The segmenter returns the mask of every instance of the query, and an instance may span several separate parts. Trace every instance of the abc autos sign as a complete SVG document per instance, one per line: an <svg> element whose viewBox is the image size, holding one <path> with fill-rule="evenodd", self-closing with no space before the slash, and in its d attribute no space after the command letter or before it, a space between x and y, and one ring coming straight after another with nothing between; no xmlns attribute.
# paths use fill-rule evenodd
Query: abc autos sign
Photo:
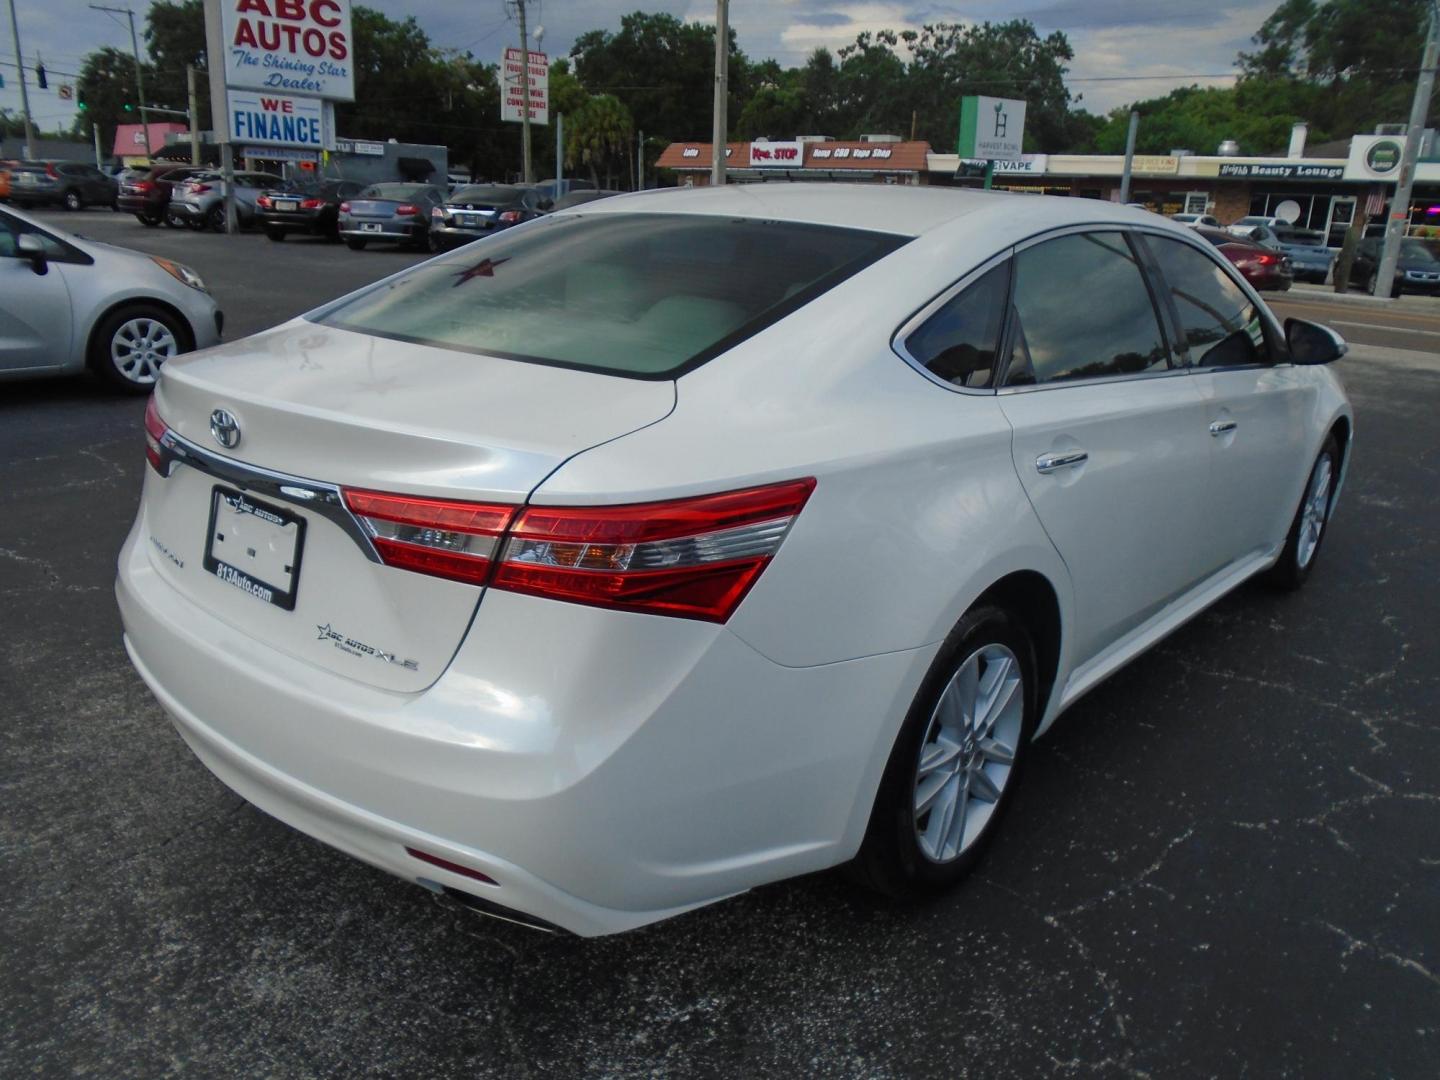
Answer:
<svg viewBox="0 0 1440 1080"><path fill-rule="evenodd" d="M354 100L353 41L349 0L221 0L222 23L225 45L225 76L227 85L235 89L297 94L341 101Z"/></svg>

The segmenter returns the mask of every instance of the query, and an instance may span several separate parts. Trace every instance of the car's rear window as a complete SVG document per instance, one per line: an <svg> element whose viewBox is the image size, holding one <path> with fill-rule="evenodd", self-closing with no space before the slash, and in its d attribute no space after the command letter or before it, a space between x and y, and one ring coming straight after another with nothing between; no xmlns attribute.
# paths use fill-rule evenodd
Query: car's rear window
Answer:
<svg viewBox="0 0 1440 1080"><path fill-rule="evenodd" d="M886 233L794 223L695 215L635 213L549 218L484 239L374 287L313 316L326 325L427 345L640 378L669 378L691 369L755 333L902 245L908 238Z"/></svg>
<svg viewBox="0 0 1440 1080"><path fill-rule="evenodd" d="M523 189L500 186L473 186L460 189L450 196L447 201L461 203L473 203L477 202L495 204L501 204L519 201L523 193Z"/></svg>
<svg viewBox="0 0 1440 1080"><path fill-rule="evenodd" d="M421 195L429 189L428 185L418 184L384 183L369 186L359 193L359 198L366 198L396 200L412 199Z"/></svg>

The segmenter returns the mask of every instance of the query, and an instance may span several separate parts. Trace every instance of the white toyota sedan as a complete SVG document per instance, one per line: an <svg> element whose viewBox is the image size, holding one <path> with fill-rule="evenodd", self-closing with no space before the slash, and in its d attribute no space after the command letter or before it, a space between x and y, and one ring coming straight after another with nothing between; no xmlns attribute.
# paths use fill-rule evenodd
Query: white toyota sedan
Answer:
<svg viewBox="0 0 1440 1080"><path fill-rule="evenodd" d="M144 502L120 558L117 593L133 662L200 760L251 803L330 845L491 914L586 935L625 931L784 877L843 864L891 895L921 895L952 884L976 863L1017 786L1031 741L1085 691L1250 577L1297 588L1313 570L1350 456L1353 413L1328 363L1346 350L1333 331L1297 320L1281 325L1230 264L1191 230L1155 215L1095 201L878 186L775 184L617 197L548 216L407 270L266 333L169 362L147 415Z"/></svg>

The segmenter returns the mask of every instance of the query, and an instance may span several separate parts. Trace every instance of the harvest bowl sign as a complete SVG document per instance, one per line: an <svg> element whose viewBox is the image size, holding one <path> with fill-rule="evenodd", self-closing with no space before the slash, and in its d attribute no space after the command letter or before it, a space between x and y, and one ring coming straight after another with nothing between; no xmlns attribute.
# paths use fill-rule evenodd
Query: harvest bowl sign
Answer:
<svg viewBox="0 0 1440 1080"><path fill-rule="evenodd" d="M225 77L227 85L237 89L292 93L345 101L354 100L353 45L349 0L221 0L222 24L226 50Z"/></svg>

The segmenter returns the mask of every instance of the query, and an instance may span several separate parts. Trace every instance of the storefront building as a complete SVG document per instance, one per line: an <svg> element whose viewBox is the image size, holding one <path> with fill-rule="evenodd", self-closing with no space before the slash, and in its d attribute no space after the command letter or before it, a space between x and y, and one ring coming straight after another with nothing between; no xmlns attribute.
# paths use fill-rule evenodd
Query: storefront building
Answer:
<svg viewBox="0 0 1440 1080"><path fill-rule="evenodd" d="M833 180L898 184L926 183L930 145L924 141L906 142L890 136L868 136L859 141L838 141L816 136L781 141L734 142L726 145L727 179L732 182L771 182ZM679 186L708 186L713 155L711 143L672 143L657 159L657 169L670 171Z"/></svg>
<svg viewBox="0 0 1440 1080"><path fill-rule="evenodd" d="M1324 233L1329 246L1339 247L1357 212L1367 216L1367 233L1381 233L1398 176L1403 134L1366 134L1306 149L1303 126L1299 126L1284 156L1197 155L1182 151L1165 155L1134 155L1129 200L1166 216L1178 213L1212 214L1224 225L1248 215L1275 216ZM927 142L904 142L890 136L870 136L859 142L841 142L819 137L732 143L727 148L729 182L862 181L980 188L986 163L931 151ZM1083 197L1119 202L1124 160L1121 155L1025 154L1019 162L997 162L992 187L1009 192ZM1407 219L1411 235L1440 237L1440 149L1426 133ZM707 143L676 143L667 148L657 163L682 187L709 183L711 146Z"/></svg>

